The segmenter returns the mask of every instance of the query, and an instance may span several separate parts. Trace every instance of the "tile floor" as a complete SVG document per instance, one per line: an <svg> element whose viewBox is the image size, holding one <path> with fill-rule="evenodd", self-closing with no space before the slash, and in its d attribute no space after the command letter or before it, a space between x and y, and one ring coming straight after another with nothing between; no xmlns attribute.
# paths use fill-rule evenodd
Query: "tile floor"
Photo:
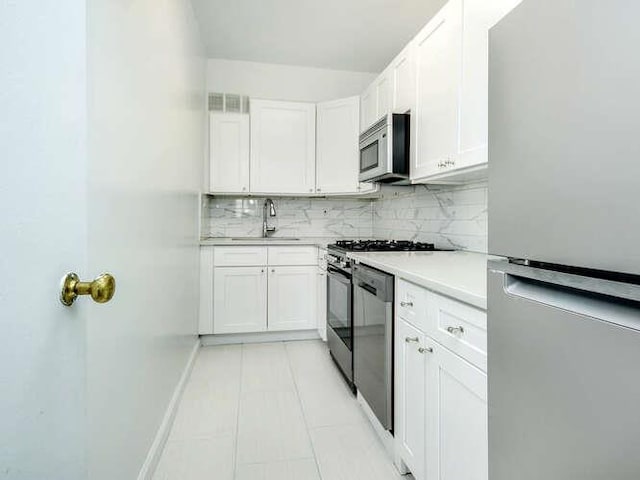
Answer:
<svg viewBox="0 0 640 480"><path fill-rule="evenodd" d="M186 388L168 441L154 477L155 480L374 480L411 479L398 474L357 402L350 392L330 359L326 346L320 341L302 341L201 348Z"/></svg>

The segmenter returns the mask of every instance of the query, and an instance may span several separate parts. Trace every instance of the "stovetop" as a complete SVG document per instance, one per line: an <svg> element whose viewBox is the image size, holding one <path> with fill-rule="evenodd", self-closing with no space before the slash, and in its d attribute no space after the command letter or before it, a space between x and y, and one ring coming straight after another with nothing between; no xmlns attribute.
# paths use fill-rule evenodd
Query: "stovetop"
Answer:
<svg viewBox="0 0 640 480"><path fill-rule="evenodd" d="M329 245L330 248L345 251L381 252L390 252L397 251L401 252L414 251L438 251L434 244L421 242L388 240L359 240L355 241L349 240L338 240L335 244Z"/></svg>

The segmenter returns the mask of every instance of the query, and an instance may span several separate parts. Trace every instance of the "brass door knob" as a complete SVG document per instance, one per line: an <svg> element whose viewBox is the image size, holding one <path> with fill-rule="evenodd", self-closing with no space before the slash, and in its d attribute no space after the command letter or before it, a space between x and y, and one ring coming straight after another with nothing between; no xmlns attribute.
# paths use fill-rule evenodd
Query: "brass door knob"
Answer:
<svg viewBox="0 0 640 480"><path fill-rule="evenodd" d="M72 272L67 274L62 280L62 284L60 298L61 303L66 306L71 306L79 295L90 295L93 300L98 303L105 303L111 300L114 296L116 284L115 279L110 273L103 273L94 280L90 282L81 282L77 274Z"/></svg>

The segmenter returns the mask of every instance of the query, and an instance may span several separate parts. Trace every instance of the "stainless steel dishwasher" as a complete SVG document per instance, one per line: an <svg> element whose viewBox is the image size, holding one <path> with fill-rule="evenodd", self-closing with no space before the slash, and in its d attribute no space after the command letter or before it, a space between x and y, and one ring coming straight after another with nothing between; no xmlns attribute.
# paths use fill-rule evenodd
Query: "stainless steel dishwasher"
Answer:
<svg viewBox="0 0 640 480"><path fill-rule="evenodd" d="M357 389L364 398L386 430L393 432L393 322L394 276L364 265L356 265L353 270L354 302L353 330L354 382Z"/></svg>

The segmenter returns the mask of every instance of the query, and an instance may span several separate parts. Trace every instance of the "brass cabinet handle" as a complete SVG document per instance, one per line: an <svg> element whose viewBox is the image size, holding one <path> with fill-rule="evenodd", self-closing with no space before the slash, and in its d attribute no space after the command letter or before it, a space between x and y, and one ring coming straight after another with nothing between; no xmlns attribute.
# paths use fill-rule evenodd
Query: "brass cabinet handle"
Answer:
<svg viewBox="0 0 640 480"><path fill-rule="evenodd" d="M103 273L94 280L90 282L81 282L77 274L72 272L63 277L61 289L60 298L61 303L66 306L71 306L79 295L90 295L93 300L98 303L105 303L111 300L115 293L116 284L115 279L110 273Z"/></svg>
<svg viewBox="0 0 640 480"><path fill-rule="evenodd" d="M423 353L427 352L429 353L433 353L433 348L429 347L422 347L418 348L419 353L423 354Z"/></svg>
<svg viewBox="0 0 640 480"><path fill-rule="evenodd" d="M450 326L446 328L447 332L454 335L457 334L462 334L464 333L464 329L463 326L454 327Z"/></svg>
<svg viewBox="0 0 640 480"><path fill-rule="evenodd" d="M400 304L403 307L413 307L413 302L407 302L401 301Z"/></svg>
<svg viewBox="0 0 640 480"><path fill-rule="evenodd" d="M419 338L417 337L406 337L405 340L406 343L416 342L415 343L419 342Z"/></svg>

